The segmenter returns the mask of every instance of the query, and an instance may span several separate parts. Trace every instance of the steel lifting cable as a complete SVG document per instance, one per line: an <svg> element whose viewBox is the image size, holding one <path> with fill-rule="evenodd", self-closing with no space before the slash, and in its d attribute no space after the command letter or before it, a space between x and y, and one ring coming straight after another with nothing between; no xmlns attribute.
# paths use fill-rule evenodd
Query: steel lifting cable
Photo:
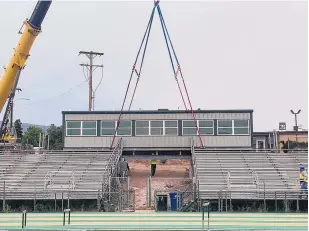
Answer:
<svg viewBox="0 0 309 231"><path fill-rule="evenodd" d="M153 11L151 15L149 28L148 31L146 40L142 57L140 67L138 73L135 68L135 72L137 76L137 81L135 85L135 86L131 100L128 111L129 109L130 111L133 101L133 100L135 96L136 90L140 79L141 71L143 66L145 55L147 48L148 43L151 29L154 15L155 11L155 8L158 3L159 2L155 2L155 7L154 5Z"/></svg>
<svg viewBox="0 0 309 231"><path fill-rule="evenodd" d="M169 55L173 71L176 82L182 98L182 100L186 111L187 109L186 103L180 86L177 76L178 74L178 68L176 72L175 71L174 63L173 60L170 49L166 34L166 28L164 26L163 16L161 15L159 9L159 5L157 8L161 24L165 40ZM174 55L175 57L175 52ZM177 62L177 57L176 60Z"/></svg>
<svg viewBox="0 0 309 231"><path fill-rule="evenodd" d="M177 73L178 75L178 71L180 75L184 86L187 97L190 107L192 115L197 131L200 141L201 148L202 147L204 147L202 139L200 133L196 118L191 102L186 85L181 69L179 61L176 54L175 50L173 46L167 29L162 13L161 9L159 5L157 5L157 9L160 19L164 35L165 35L165 30L172 49L174 56L176 60L178 66L176 74ZM176 75L175 78L177 77Z"/></svg>
<svg viewBox="0 0 309 231"><path fill-rule="evenodd" d="M138 59L140 53L146 37L147 36L147 40L148 40L148 38L147 33L149 35L151 26L153 20L153 16L155 11L156 5L157 7L158 2L155 2L148 24L145 32L140 46L134 63L130 77L126 90L124 98L120 112L117 122L116 127L110 148L111 149L112 149L115 139L118 129L120 122L120 121L124 107L128 93L128 91L130 87L133 75L133 74L135 71L137 75L136 67L135 69ZM138 74L138 79L139 79L139 75ZM145 48L146 50L146 47ZM144 58L144 55L143 56ZM141 71L141 68L140 69ZM138 83L138 80L137 81Z"/></svg>

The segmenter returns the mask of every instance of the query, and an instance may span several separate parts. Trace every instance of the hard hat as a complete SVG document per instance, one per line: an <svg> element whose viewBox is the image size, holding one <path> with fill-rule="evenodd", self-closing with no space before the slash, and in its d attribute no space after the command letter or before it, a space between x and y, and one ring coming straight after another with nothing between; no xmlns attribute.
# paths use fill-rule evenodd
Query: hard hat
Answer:
<svg viewBox="0 0 309 231"><path fill-rule="evenodd" d="M300 170L305 170L305 167L302 165L300 165Z"/></svg>

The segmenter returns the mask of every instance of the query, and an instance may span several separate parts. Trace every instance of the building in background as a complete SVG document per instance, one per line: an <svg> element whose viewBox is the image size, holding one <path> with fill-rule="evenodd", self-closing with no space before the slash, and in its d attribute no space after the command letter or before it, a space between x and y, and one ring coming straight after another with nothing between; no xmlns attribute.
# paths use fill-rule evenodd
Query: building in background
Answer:
<svg viewBox="0 0 309 231"><path fill-rule="evenodd" d="M278 138L279 142L282 141L286 142L289 141L296 141L296 136L298 142L308 142L308 131L301 130L303 131L298 131L296 134L296 131L279 131L278 134Z"/></svg>
<svg viewBox="0 0 309 231"><path fill-rule="evenodd" d="M256 150L257 151L262 151L266 150L275 149L276 147L276 132L253 132L253 139L252 148Z"/></svg>
<svg viewBox="0 0 309 231"><path fill-rule="evenodd" d="M308 131L302 130L303 131L298 131L297 133L294 131L282 131L262 132L253 132L253 137L252 148L256 150L257 151L263 151L273 149L282 149L283 146L282 141L285 143L285 142L290 141L296 141L296 140L301 143L304 142L304 143L308 143ZM297 140L296 138L297 135Z"/></svg>
<svg viewBox="0 0 309 231"><path fill-rule="evenodd" d="M124 151L129 151L133 152L137 151L172 150L190 150L192 138L196 147L200 146L200 142L192 115L190 111L161 109L150 111L123 111L121 120L115 142L122 137L124 141ZM252 133L253 127L253 119L252 121L253 110L196 110L195 113L199 129L204 146L208 148L228 149L229 148L251 148L253 139ZM109 148L112 142L117 120L118 120L120 111L63 111L64 149L102 149Z"/></svg>

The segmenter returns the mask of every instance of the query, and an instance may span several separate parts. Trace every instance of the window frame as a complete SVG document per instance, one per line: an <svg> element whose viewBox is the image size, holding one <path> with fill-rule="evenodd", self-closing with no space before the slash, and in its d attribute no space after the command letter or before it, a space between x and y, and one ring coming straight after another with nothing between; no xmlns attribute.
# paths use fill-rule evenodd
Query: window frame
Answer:
<svg viewBox="0 0 309 231"><path fill-rule="evenodd" d="M217 122L217 135L220 136L250 136L250 119L218 119ZM243 120L247 121L248 125L247 127L236 127L237 128L248 128L248 133L246 134L235 134L235 124L234 121L237 120ZM219 121L232 121L232 127L222 127L218 126L219 122L218 124ZM219 128L232 128L232 134L219 134Z"/></svg>
<svg viewBox="0 0 309 231"><path fill-rule="evenodd" d="M160 119L155 120L151 119L152 120L148 120L144 119L146 120L136 120L135 123L135 136L143 136L160 137L174 137L179 136L178 132L179 132L178 120L174 120L172 119L168 120ZM147 121L148 123L148 135L138 135L136 131L137 131L137 128L147 128L145 127L137 127L136 124L137 121L143 121L143 122ZM163 134L161 135L152 135L151 132L151 128L162 128L163 130ZM166 135L166 128L176 128L177 130L176 134L174 135ZM151 122L153 121L162 121L163 123L163 127L151 127ZM176 127L166 127L165 123L166 121L171 122L176 122Z"/></svg>
<svg viewBox="0 0 309 231"><path fill-rule="evenodd" d="M198 120L195 121L197 121L197 125L200 132L200 128L212 128L212 134L199 134L202 136L214 136L214 130L215 132L214 124L214 120L212 119L202 119ZM198 136L198 130L197 132L196 127L194 124L194 127L184 127L184 122L187 121L193 121L194 123L194 120L190 119L192 120L182 120L182 136ZM200 121L212 121L212 127L200 127L199 122ZM194 128L196 130L196 134L184 134L184 128Z"/></svg>
<svg viewBox="0 0 309 231"><path fill-rule="evenodd" d="M220 136L233 136L234 134L234 120L232 119L217 119L217 135ZM230 134L220 134L219 132L219 128L230 128L232 129L232 133ZM219 121L230 121L232 122L231 127L220 127L219 125Z"/></svg>
<svg viewBox="0 0 309 231"><path fill-rule="evenodd" d="M250 134L250 126L251 128L250 124L250 120L248 119L234 119L233 122L233 134L237 136L249 136ZM248 128L248 133L246 134L235 134L235 129L234 131L235 128L234 120L235 121L236 120L242 120L247 121L248 126L246 127L236 127L237 128Z"/></svg>
<svg viewBox="0 0 309 231"><path fill-rule="evenodd" d="M135 136L150 136L150 120L135 120ZM148 135L138 135L137 132L137 128L147 128L145 127L137 127L137 125L136 125L138 121L144 122L147 121L148 123L148 128L147 126L148 130Z"/></svg>
<svg viewBox="0 0 309 231"><path fill-rule="evenodd" d="M86 137L93 136L97 136L97 121L95 120L83 120L85 121L81 121L81 136L88 136ZM95 122L95 128L87 128L83 128L83 122ZM87 130L91 130L95 129L95 135L84 135L83 132L84 129Z"/></svg>
<svg viewBox="0 0 309 231"><path fill-rule="evenodd" d="M156 136L161 137L165 136L165 124L164 120L160 119L156 119L158 120L149 120L149 125L148 123L149 129L149 136ZM153 128L157 128L162 129L163 133L162 131L162 135L152 135L151 133L151 129ZM159 121L161 122L162 120L162 127L153 127L151 126L151 122L157 122L155 121Z"/></svg>
<svg viewBox="0 0 309 231"><path fill-rule="evenodd" d="M177 136L179 136L179 129L178 120L163 120L163 125L164 129L163 130L164 136L172 137ZM175 129L176 128L176 135L166 135L166 128L169 128L167 129L171 128ZM176 127L169 127L166 126L166 122L173 122L175 121L176 123Z"/></svg>
<svg viewBox="0 0 309 231"><path fill-rule="evenodd" d="M111 120L101 120L100 123L101 123L100 128L100 136L105 137L109 137L114 136L115 130L117 125L117 121ZM102 129L102 127L103 123L101 122L114 122L114 126L113 131L114 131L113 135L106 135L102 134L103 127ZM132 136L132 120L122 120L124 121L120 121L120 123L125 121L126 122L130 122L130 135L119 135L118 133L118 129L116 132L116 136L127 137ZM108 128L105 128L105 129L109 129ZM111 129L113 128L109 128L110 129ZM119 130L119 127L118 128Z"/></svg>
<svg viewBox="0 0 309 231"><path fill-rule="evenodd" d="M66 120L66 125L65 123L66 127L66 136L69 137L75 137L73 136L77 137L82 136L82 132L81 130L82 124L80 120ZM71 122L78 122L80 123L80 127L78 128L68 128L68 123ZM79 130L80 132L80 134L78 135L69 135L68 133L68 129L75 130Z"/></svg>
<svg viewBox="0 0 309 231"><path fill-rule="evenodd" d="M85 137L93 136L97 136L97 121L95 120L66 120L66 136L69 137L78 137L87 136ZM95 128L83 128L83 122L95 122ZM80 128L68 128L68 122L79 122L80 124ZM94 130L96 131L95 135L84 135L83 133L83 129L88 130L96 129ZM75 130L79 130L80 132L80 134L78 135L69 135L68 133L68 129Z"/></svg>

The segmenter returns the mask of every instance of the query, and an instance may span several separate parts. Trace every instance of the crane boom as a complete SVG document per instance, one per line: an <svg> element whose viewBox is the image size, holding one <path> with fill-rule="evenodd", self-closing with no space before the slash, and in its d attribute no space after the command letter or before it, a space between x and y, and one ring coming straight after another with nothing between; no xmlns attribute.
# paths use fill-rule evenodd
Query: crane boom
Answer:
<svg viewBox="0 0 309 231"><path fill-rule="evenodd" d="M19 41L7 66L0 80L0 112L1 112L8 97L12 89L17 75L20 70L23 69L28 58L30 50L36 38L41 31L41 26L44 19L52 1L40 0L37 3L29 20L24 20L24 29L21 36Z"/></svg>

